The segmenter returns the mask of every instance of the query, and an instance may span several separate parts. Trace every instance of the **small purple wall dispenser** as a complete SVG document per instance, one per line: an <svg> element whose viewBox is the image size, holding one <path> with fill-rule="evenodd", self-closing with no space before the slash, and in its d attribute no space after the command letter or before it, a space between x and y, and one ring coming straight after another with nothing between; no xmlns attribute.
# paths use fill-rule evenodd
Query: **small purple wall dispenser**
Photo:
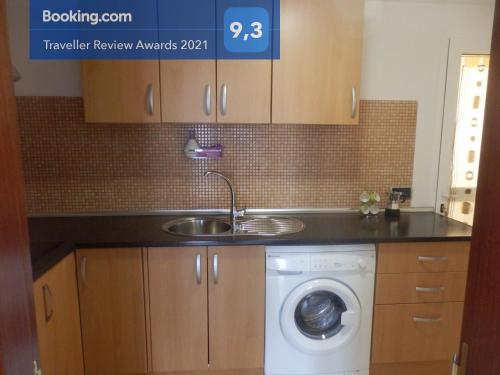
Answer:
<svg viewBox="0 0 500 375"><path fill-rule="evenodd" d="M222 156L223 147L220 143L212 146L205 147L201 147L199 143L196 138L194 130L189 130L189 138L184 149L184 152L187 158L194 159L220 159Z"/></svg>

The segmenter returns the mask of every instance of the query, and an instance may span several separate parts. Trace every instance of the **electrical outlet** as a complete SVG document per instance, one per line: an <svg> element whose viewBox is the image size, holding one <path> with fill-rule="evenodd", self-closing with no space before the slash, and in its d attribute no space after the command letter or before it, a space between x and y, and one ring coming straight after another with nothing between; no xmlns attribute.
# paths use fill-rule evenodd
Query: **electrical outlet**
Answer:
<svg viewBox="0 0 500 375"><path fill-rule="evenodd" d="M407 199L405 200L410 200L412 196L412 188L410 187L393 187L389 190L392 192L399 192L402 194L402 198Z"/></svg>

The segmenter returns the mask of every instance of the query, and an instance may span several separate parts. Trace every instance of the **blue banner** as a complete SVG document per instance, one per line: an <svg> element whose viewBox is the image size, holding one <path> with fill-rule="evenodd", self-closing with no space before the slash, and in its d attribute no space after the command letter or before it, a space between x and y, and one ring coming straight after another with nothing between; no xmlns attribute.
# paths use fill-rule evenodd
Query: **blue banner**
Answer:
<svg viewBox="0 0 500 375"><path fill-rule="evenodd" d="M30 58L35 59L232 59L279 59L280 0L30 0Z"/></svg>

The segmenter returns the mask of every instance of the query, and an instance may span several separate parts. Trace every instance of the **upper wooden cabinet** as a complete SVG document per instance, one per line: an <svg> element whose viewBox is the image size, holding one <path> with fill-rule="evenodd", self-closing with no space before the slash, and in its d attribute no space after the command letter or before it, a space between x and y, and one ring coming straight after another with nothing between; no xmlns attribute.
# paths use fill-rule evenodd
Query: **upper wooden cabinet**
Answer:
<svg viewBox="0 0 500 375"><path fill-rule="evenodd" d="M83 375L84 371L83 362L80 320L74 254L72 253L37 280L34 284L34 293L36 320L38 340L38 345L43 373L47 375Z"/></svg>
<svg viewBox="0 0 500 375"><path fill-rule="evenodd" d="M217 112L216 63L214 60L182 60L170 61L164 60L160 62L161 72L161 83L162 95L161 97L162 121L169 123L215 123L217 118Z"/></svg>
<svg viewBox="0 0 500 375"><path fill-rule="evenodd" d="M87 249L77 251L78 276L85 369L87 375L104 375L147 374L145 292L143 276L142 249Z"/></svg>
<svg viewBox="0 0 500 375"><path fill-rule="evenodd" d="M251 60L239 61L231 60L218 60L217 65L218 97L218 104L217 121L220 123L231 123L235 124L242 123L269 124L271 121L271 60Z"/></svg>
<svg viewBox="0 0 500 375"><path fill-rule="evenodd" d="M85 121L91 123L157 123L161 122L159 61L141 60L134 61L118 60L108 61L96 60L96 61L82 61L82 78L85 114Z"/></svg>
<svg viewBox="0 0 500 375"><path fill-rule="evenodd" d="M273 61L272 123L323 124L359 124L359 98L362 52L364 9L364 0L281 0L281 25L280 59Z"/></svg>

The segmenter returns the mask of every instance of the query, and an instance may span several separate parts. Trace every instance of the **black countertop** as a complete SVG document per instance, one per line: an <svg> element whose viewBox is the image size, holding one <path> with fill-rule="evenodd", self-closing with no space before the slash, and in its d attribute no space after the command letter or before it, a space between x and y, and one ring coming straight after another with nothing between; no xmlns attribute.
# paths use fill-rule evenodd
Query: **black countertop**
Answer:
<svg viewBox="0 0 500 375"><path fill-rule="evenodd" d="M274 237L242 236L207 237L185 237L171 235L161 230L161 226L164 222L186 216L159 215L131 216L58 217L54 218L29 218L33 272L35 280L65 256L76 248L187 246L244 245L311 245L397 242L438 241L470 241L472 228L466 225L430 212L402 213L398 220L386 220L382 214L376 217L364 218L355 213L303 214L288 214L303 221L306 229L296 234Z"/></svg>

